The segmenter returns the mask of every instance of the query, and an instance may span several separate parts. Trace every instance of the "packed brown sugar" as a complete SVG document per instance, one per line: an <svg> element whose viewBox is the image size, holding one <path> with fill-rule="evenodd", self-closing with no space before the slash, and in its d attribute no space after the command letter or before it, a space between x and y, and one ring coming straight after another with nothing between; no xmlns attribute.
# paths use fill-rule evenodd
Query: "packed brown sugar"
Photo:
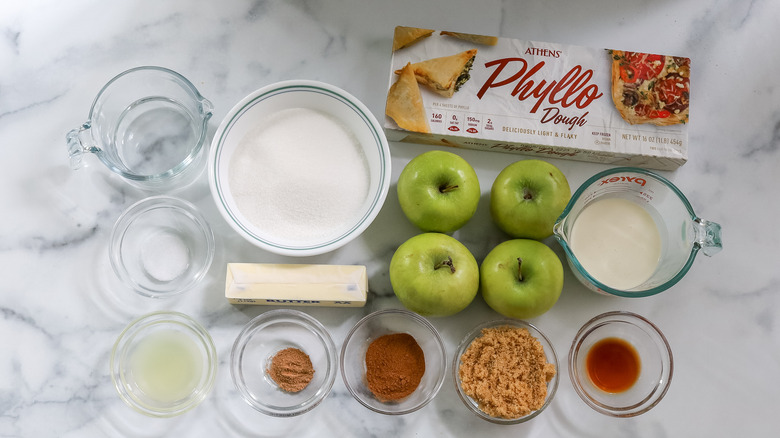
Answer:
<svg viewBox="0 0 780 438"><path fill-rule="evenodd" d="M496 417L511 419L527 415L543 406L547 393L547 384L554 376L556 372L555 366L547 362L543 346L524 328L502 326L483 329L480 336L475 338L460 358L459 375L463 392L477 402L480 409L487 414Z"/></svg>

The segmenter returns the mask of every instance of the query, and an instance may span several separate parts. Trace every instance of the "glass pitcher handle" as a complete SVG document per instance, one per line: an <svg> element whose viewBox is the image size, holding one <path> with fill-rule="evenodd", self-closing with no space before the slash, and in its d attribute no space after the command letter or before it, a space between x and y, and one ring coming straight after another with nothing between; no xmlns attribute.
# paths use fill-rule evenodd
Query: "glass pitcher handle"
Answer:
<svg viewBox="0 0 780 438"><path fill-rule="evenodd" d="M66 139L71 168L75 170L80 169L83 165L83 154L91 152L91 148L85 145L82 139L82 133L88 132L91 127L90 123L86 122L80 128L73 129L66 134Z"/></svg>
<svg viewBox="0 0 780 438"><path fill-rule="evenodd" d="M700 218L694 219L694 224L696 232L696 240L694 244L697 247L707 256L712 256L722 250L721 231L721 227L718 223L712 222Z"/></svg>

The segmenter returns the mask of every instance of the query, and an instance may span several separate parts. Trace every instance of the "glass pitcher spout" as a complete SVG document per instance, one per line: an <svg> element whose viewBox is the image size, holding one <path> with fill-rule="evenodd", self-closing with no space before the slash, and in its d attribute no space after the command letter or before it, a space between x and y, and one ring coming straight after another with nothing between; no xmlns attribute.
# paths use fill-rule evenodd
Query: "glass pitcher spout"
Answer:
<svg viewBox="0 0 780 438"><path fill-rule="evenodd" d="M555 223L553 227L553 234L556 239L560 242L568 242L568 239L565 233L564 226L567 217L565 213L559 217Z"/></svg>
<svg viewBox="0 0 780 438"><path fill-rule="evenodd" d="M75 170L82 168L84 164L83 161L83 154L94 152L95 148L93 146L87 145L84 138L91 128L91 124L89 122L85 122L80 128L73 129L66 134L66 139L71 168Z"/></svg>
<svg viewBox="0 0 780 438"><path fill-rule="evenodd" d="M696 234L696 240L693 244L707 256L712 256L714 255L722 250L721 231L721 226L717 223L708 221L697 217L694 221L694 225Z"/></svg>
<svg viewBox="0 0 780 438"><path fill-rule="evenodd" d="M201 98L200 103L200 108L205 120L208 120L212 115L214 110L214 106L212 102L205 98Z"/></svg>

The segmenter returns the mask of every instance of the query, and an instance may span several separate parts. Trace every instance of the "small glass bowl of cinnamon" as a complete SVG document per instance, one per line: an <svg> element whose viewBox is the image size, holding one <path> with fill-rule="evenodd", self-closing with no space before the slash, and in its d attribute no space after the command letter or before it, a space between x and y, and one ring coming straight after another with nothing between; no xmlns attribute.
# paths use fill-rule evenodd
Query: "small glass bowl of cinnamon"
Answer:
<svg viewBox="0 0 780 438"><path fill-rule="evenodd" d="M247 323L235 340L231 353L230 371L235 387L247 403L259 412L276 417L290 417L305 413L316 407L331 391L337 374L336 347L325 327L313 317L298 310L286 309L276 309L262 313Z"/></svg>
<svg viewBox="0 0 780 438"><path fill-rule="evenodd" d="M443 383L446 367L446 355L443 342L436 328L421 315L402 309L387 309L374 312L361 319L349 332L343 344L340 359L341 374L348 391L359 403L371 410L385 415L403 415L419 410L429 403L437 394Z"/></svg>
<svg viewBox="0 0 780 438"><path fill-rule="evenodd" d="M582 326L572 343L569 355L569 374L576 392L587 405L600 413L615 417L632 417L645 413L660 402L668 390L673 372L673 358L671 349L665 337L658 327L645 318L632 312L612 311L596 316Z"/></svg>
<svg viewBox="0 0 780 438"><path fill-rule="evenodd" d="M456 391L466 407L480 418L495 424L508 425L526 422L538 416L551 402L557 390L559 379L558 359L552 343L536 326L521 320L509 319L499 319L483 323L474 328L463 338L453 359L452 365Z"/></svg>

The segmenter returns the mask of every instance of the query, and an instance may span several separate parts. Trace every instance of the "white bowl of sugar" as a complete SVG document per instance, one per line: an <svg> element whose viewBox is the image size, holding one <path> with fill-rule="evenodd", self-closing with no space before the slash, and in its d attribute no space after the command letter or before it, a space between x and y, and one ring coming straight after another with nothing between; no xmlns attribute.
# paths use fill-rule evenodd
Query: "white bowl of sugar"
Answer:
<svg viewBox="0 0 780 438"><path fill-rule="evenodd" d="M243 99L230 110L215 134L210 151L208 169L210 189L219 210L231 227L247 240L259 247L278 254L294 256L311 256L335 250L359 236L372 222L380 210L388 192L391 176L391 162L388 144L381 126L365 105L348 93L336 87L316 81L296 80L280 82L261 88Z"/></svg>

